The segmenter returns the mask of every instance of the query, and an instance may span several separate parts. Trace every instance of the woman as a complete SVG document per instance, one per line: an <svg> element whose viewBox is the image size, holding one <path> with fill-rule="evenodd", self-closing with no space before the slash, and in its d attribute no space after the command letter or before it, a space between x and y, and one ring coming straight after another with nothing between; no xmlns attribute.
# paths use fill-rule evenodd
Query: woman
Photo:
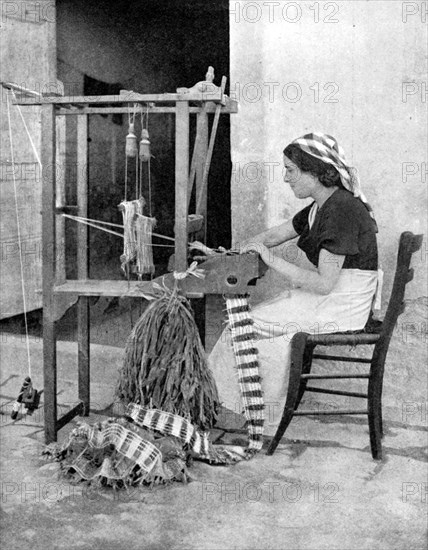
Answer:
<svg viewBox="0 0 428 550"><path fill-rule="evenodd" d="M291 336L298 331L313 333L345 331L362 329L368 319L377 285L378 259L376 237L377 228L370 207L361 191L355 171L347 164L342 150L332 136L312 132L294 141L284 149L285 182L289 184L296 197L302 199L312 198L313 202L296 214L293 218L254 237L240 248L241 253L258 252L266 264L284 276L292 288L253 308L251 313L258 340L259 370L265 408L264 434L273 435L280 420L286 397ZM214 347L209 359L223 405L237 414L243 411L229 329L227 329ZM279 245L298 236L297 246L305 252L312 265L307 269L295 265L272 253L269 248Z"/></svg>

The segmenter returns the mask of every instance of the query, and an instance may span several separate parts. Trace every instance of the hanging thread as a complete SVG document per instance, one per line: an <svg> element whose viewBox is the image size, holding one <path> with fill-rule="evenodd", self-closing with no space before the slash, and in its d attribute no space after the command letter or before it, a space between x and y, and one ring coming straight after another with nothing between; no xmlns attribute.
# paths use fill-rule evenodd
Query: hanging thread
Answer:
<svg viewBox="0 0 428 550"><path fill-rule="evenodd" d="M28 362L28 371L30 379L31 377L31 362L27 315L25 288L24 273L22 253L21 238L20 223L18 205L18 198L15 171L15 167L14 152L12 130L10 112L10 107L9 94L6 95L7 101L8 122L10 142L11 159L13 170L13 180L15 204L15 208L17 227L18 246L20 263L21 285L23 304L23 308L26 337L26 342Z"/></svg>
<svg viewBox="0 0 428 550"><path fill-rule="evenodd" d="M123 201L119 206L123 216L124 234L124 250L121 259L121 266L125 274L130 263L135 261L136 271L139 277L144 274L154 274L154 269L152 247L152 230L156 222L155 218L150 218L143 215L143 210L145 202L143 198L130 201Z"/></svg>
<svg viewBox="0 0 428 550"><path fill-rule="evenodd" d="M28 138L31 144L33 152L41 170L42 167L41 161L39 155L32 138L22 113L20 106L16 104L17 109L24 126ZM12 91L13 96L16 101L16 94Z"/></svg>
<svg viewBox="0 0 428 550"><path fill-rule="evenodd" d="M102 230L123 238L123 234L113 231L107 229L102 227L104 225L112 227L122 228L123 230L124 225L100 220L96 220L79 216L75 216L63 213L62 215L67 218L89 225L94 228ZM158 233L152 232L152 236L156 237L173 242L175 242L175 239ZM164 246L164 245L153 244L152 246ZM190 245L195 243L187 243ZM137 214L138 217L141 214ZM170 245L165 245L166 246Z"/></svg>

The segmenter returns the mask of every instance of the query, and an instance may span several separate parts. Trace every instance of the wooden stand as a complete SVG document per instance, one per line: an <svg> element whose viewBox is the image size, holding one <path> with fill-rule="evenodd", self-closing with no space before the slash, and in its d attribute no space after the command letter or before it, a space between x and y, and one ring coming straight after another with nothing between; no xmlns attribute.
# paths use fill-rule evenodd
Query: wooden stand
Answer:
<svg viewBox="0 0 428 550"><path fill-rule="evenodd" d="M213 85L206 89L196 86L189 90L181 89L176 94L140 94L125 92L118 96L46 97L32 97L19 99L18 104L40 104L42 108L43 223L43 349L45 406L45 436L46 444L57 440L57 431L77 415L88 415L90 406L90 339L89 296L138 296L145 288L150 289L152 282L102 281L92 281L88 279L88 231L85 225L79 224L77 236L77 280L66 280L60 259L64 257L64 235L59 235L58 231L64 232L64 225L58 216L67 207L59 201L64 195L64 181L56 180L56 116L77 116L77 161L79 166L88 166L88 115L96 114L128 113L128 104L138 104L139 108L149 112L174 114L176 119L175 210L175 270L183 271L187 270L188 204L192 188L189 182L189 119L194 113L197 117L197 138L198 148L194 157L196 179L197 213L206 216L206 189L202 187L203 176L208 147L208 114L220 109L223 114L237 113L237 103L226 98L220 88ZM78 405L58 419L57 406L56 323L76 301L78 309ZM87 217L88 209L88 173L78 169L78 216ZM188 298L204 298L200 291L194 293L186 291Z"/></svg>

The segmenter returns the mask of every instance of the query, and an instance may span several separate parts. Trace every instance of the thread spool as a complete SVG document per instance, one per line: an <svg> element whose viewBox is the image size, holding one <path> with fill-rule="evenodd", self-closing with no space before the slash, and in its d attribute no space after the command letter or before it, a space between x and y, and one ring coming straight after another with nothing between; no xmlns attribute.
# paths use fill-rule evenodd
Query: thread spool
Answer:
<svg viewBox="0 0 428 550"><path fill-rule="evenodd" d="M129 126L129 132L127 136L126 137L126 156L134 158L138 155L137 137L135 133L134 123L130 123Z"/></svg>
<svg viewBox="0 0 428 550"><path fill-rule="evenodd" d="M139 146L139 157L142 162L147 162L149 161L151 156L150 149L150 145L149 134L147 130L143 128L141 132L141 138Z"/></svg>

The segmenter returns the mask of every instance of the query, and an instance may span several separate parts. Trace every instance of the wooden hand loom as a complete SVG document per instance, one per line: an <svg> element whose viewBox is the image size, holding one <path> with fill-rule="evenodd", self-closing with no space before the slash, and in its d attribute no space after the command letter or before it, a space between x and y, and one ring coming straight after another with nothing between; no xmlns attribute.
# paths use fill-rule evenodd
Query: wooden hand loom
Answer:
<svg viewBox="0 0 428 550"><path fill-rule="evenodd" d="M43 213L42 228L43 250L43 336L45 441L49 443L57 440L57 431L77 415L88 416L90 406L90 345L89 296L140 296L151 289L152 281L93 280L88 278L88 227L79 223L77 234L77 280L67 280L65 274L64 251L65 245L63 212L71 211L82 217L87 217L88 203L88 170L78 170L77 191L77 204L74 208L64 204L65 186L64 178L56 178L56 159L66 152L57 149L57 131L61 117L77 116L77 162L79 166L88 166L88 117L92 114L128 113L128 104L137 104L140 110L158 113L173 113L176 119L175 166L175 242L174 269L182 273L188 269L188 234L195 222L187 213L194 179L196 179L196 214L206 216L206 190L209 167L219 115L237 113L237 103L224 95L225 77L221 89L212 83L213 73L209 70L206 80L189 89L180 87L176 93L154 94L140 94L123 90L119 96L81 96L75 97L22 95L13 102L22 105L41 105L42 119L42 135L41 158L43 169ZM244 294L248 284L253 284L266 268L257 255L235 256L222 255L203 262L199 267L205 270L205 279L188 277L178 283L188 298L200 298L208 294ZM61 417L57 418L57 383L56 324L69 308L77 302L78 313L78 404ZM197 117L195 146L189 174L189 121L191 114ZM208 146L208 113L215 113L211 140ZM164 280L172 282L172 274L167 274Z"/></svg>

